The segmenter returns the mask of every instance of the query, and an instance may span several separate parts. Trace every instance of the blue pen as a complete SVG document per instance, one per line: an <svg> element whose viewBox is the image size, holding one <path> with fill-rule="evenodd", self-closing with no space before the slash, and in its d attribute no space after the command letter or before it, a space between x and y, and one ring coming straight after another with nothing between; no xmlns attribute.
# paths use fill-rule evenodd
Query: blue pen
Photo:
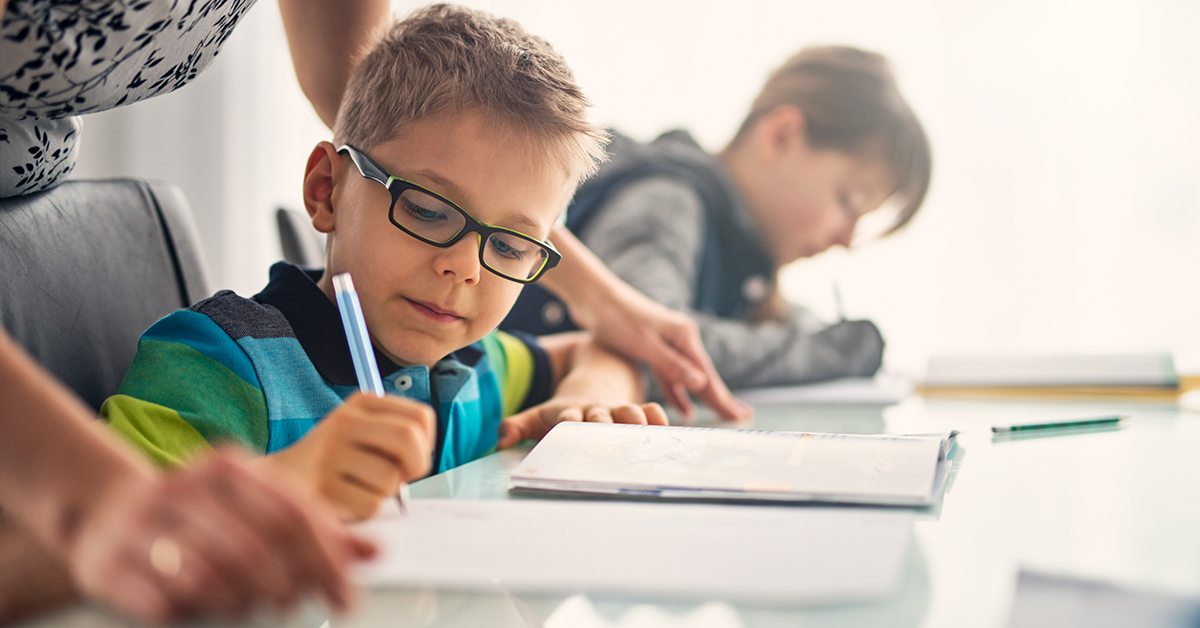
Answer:
<svg viewBox="0 0 1200 628"><path fill-rule="evenodd" d="M383 397L385 393L358 296L349 273L340 273L332 278L338 305L361 393ZM409 486L402 481L396 495L401 514L407 515Z"/></svg>

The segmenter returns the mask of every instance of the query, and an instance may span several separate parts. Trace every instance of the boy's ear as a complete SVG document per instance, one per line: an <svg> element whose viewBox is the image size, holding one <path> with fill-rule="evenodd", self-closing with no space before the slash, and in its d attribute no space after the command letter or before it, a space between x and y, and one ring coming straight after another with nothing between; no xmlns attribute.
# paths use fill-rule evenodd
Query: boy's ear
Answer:
<svg viewBox="0 0 1200 628"><path fill-rule="evenodd" d="M797 107L790 105L780 105L765 115L759 123L759 140L766 155L775 158L785 155L793 151L801 144L806 144L806 119L804 113Z"/></svg>
<svg viewBox="0 0 1200 628"><path fill-rule="evenodd" d="M333 231L335 222L335 214L333 201L335 188L338 183L335 176L336 164L338 156L335 148L330 142L322 141L314 148L307 161L303 187L303 199L314 228L321 233L329 233Z"/></svg>

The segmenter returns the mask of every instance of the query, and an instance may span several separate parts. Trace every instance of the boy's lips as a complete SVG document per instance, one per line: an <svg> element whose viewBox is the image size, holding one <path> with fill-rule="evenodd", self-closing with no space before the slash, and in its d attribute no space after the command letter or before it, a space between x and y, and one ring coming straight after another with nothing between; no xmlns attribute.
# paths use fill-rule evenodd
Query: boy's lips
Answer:
<svg viewBox="0 0 1200 628"><path fill-rule="evenodd" d="M406 300L413 305L416 310L431 319L440 322L451 322L462 319L463 316L451 309L441 307L433 303L420 301L412 299L406 298Z"/></svg>

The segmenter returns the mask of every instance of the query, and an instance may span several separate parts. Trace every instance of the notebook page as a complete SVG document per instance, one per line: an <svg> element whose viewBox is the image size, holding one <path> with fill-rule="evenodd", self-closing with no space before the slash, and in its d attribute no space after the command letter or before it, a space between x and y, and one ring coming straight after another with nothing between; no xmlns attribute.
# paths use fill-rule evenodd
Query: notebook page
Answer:
<svg viewBox="0 0 1200 628"><path fill-rule="evenodd" d="M886 501L927 502L932 497L933 481L944 438L936 436L853 435L699 428L566 423L556 426L512 473L514 487L578 489L588 486L651 489L698 489L733 492L781 493L846 498L850 501Z"/></svg>

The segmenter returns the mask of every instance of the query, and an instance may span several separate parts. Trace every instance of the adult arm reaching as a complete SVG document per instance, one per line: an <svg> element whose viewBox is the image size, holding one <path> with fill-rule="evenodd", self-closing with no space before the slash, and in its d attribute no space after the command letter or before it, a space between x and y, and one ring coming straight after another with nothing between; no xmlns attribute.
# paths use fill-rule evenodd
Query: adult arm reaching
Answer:
<svg viewBox="0 0 1200 628"><path fill-rule="evenodd" d="M749 418L753 411L733 396L716 371L705 349L695 322L686 315L666 307L647 297L618 277L566 228L559 226L552 232L552 242L563 254L562 262L539 282L564 300L574 320L590 331L598 342L629 358L646 363L654 374L669 403L690 416L695 410L686 392L690 392L725 419L740 420Z"/></svg>
<svg viewBox="0 0 1200 628"><path fill-rule="evenodd" d="M389 0L342 0L335 2L324 0L279 0L279 7L296 75L302 90L325 125L333 129L342 95L353 70L361 56L366 52L380 28L386 27L390 18Z"/></svg>

